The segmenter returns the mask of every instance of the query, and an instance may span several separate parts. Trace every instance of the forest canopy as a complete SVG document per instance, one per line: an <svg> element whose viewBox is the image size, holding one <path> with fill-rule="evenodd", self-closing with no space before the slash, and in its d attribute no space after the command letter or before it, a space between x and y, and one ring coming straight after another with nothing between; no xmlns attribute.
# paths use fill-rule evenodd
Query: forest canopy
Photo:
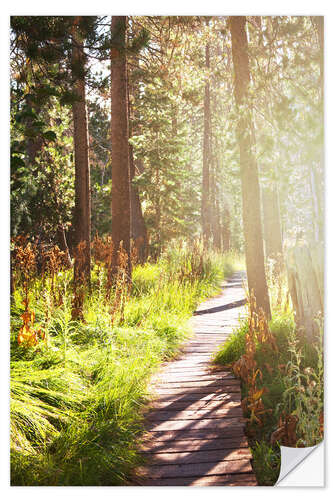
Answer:
<svg viewBox="0 0 333 500"><path fill-rule="evenodd" d="M201 202L203 186L202 176L205 103L203 97L209 80L210 118L209 164L210 188L209 196L216 220L208 222L210 227L216 226L216 245L225 229L225 244L241 250L243 243L241 227L239 155L236 136L236 106L233 93L234 78L231 49L231 36L227 18L175 17L130 17L128 21L127 45L128 91L130 111L130 147L134 165L132 183L139 195L151 251L159 252L169 240L181 237L198 237L201 231ZM323 178L321 161L322 135L322 66L319 35L316 18L274 16L270 17L248 17L246 25L248 38L251 84L249 97L256 137L256 152L262 191L278 191L283 239L318 239L322 231ZM73 241L74 179L74 157L72 104L76 100L74 85L79 75L71 61L72 28L75 18L39 17L12 17L11 54L11 193L12 235L34 232L35 237L56 241L56 226L63 226L68 240ZM89 154L92 198L91 231L102 235L111 231L111 171L109 47L113 44L108 27L111 18L83 18L80 26L85 58L84 73L89 134Z"/></svg>

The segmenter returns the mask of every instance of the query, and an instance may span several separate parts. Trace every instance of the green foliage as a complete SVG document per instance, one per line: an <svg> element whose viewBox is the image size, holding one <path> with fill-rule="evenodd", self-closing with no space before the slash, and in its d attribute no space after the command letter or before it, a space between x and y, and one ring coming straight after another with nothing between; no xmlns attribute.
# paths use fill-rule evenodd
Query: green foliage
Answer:
<svg viewBox="0 0 333 500"><path fill-rule="evenodd" d="M305 344L303 339L303 347L295 334L290 335L288 348L291 358L288 362L286 369L286 374L283 380L286 389L283 394L283 402L281 405L288 413L296 416L298 421L297 425L298 437L297 446L313 446L319 443L323 437L324 390L323 351L323 326L319 322L320 334L310 349L304 350Z"/></svg>
<svg viewBox="0 0 333 500"><path fill-rule="evenodd" d="M72 151L73 145L72 137L67 134L70 124L70 115L66 109L62 109L56 101L49 103L46 116L46 109L41 110L39 116L45 116L45 122L48 121L46 132L41 130L29 138L26 137L26 127L29 127L29 120L23 126L12 117L11 130L11 147L12 151L11 160L11 228L12 236L29 233L41 236L45 239L53 239L58 225L63 224L65 228L71 223L74 192L74 168ZM52 130L49 128L52 122Z"/></svg>
<svg viewBox="0 0 333 500"><path fill-rule="evenodd" d="M278 446L273 447L265 442L266 441L261 442L255 441L251 446L251 450L253 458L253 467L259 486L274 486L279 476L280 470L280 450Z"/></svg>
<svg viewBox="0 0 333 500"><path fill-rule="evenodd" d="M248 330L248 326L247 323L244 323L241 328L237 329L237 331L231 334L226 341L221 349L216 356L215 359L216 362L222 365L228 365L233 363L239 359L245 352L245 337Z"/></svg>
<svg viewBox="0 0 333 500"><path fill-rule="evenodd" d="M92 192L92 218L91 223L93 236L97 231L99 235L110 233L111 225L111 188L112 184L111 179L111 146L109 134L110 128L110 122L109 109L104 106L97 100L88 103L89 123L89 131L91 144L90 157L90 168Z"/></svg>
<svg viewBox="0 0 333 500"><path fill-rule="evenodd" d="M169 257L166 253L160 261L135 267L133 271L133 294L126 303L123 321L117 316L112 327L110 312L113 297L106 301L98 279L92 279L92 294L86 297L84 305L84 323L71 321L71 288L69 284L72 271L58 272L56 286L62 290L63 304L56 306L52 297L49 280L36 279L30 301L30 308L36 312L36 323L45 333L45 340L30 348L18 346L16 340L20 325L19 316L22 311L23 290L17 285L12 304L11 363L11 481L13 485L116 485L126 483L134 467L142 461L137 451L142 429L142 414L149 400L148 384L151 375L161 362L175 355L179 346L190 333L186 322L199 300L217 291L217 284L223 275L223 269L218 271L216 255L203 258L204 272L193 280L181 276L187 252L173 249Z"/></svg>

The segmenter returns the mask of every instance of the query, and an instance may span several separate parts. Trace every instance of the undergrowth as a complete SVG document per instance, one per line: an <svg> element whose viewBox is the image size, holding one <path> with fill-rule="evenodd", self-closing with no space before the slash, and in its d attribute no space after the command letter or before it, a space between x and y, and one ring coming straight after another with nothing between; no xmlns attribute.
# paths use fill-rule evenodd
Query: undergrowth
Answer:
<svg viewBox="0 0 333 500"><path fill-rule="evenodd" d="M313 446L323 439L323 369L322 320L318 319L318 337L309 342L304 334L296 330L293 315L287 295L283 293L284 285L276 282L279 289L271 289L273 318L268 324L262 312L257 310L254 298L250 297L248 317L230 337L216 356L215 361L223 365L229 365L241 380L242 400L242 407L247 420L246 430L253 457L253 467L259 485L274 485L278 478L280 469L280 445L295 447ZM281 299L285 295L285 304Z"/></svg>
<svg viewBox="0 0 333 500"><path fill-rule="evenodd" d="M183 246L164 253L158 262L134 266L130 290L119 298L117 288L107 290L107 272L100 261L96 261L92 272L91 293L82 295L81 312L83 319L73 319L72 311L73 305L72 269L61 268L39 275L26 272L27 278L23 282L16 276L11 304L11 485L115 485L126 484L134 467L140 463L137 447L142 431L142 412L149 398L148 384L151 375L161 362L175 355L180 344L190 335L187 322L198 302L217 291L224 276L232 272L235 255L204 255L200 249L191 252ZM33 323L23 317L27 310L33 317ZM25 338L19 338L23 318Z"/></svg>

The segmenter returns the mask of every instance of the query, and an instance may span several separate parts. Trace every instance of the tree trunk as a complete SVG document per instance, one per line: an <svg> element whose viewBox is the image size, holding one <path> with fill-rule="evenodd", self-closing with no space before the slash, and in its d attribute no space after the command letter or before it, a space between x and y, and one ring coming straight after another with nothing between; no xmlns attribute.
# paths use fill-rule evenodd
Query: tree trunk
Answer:
<svg viewBox="0 0 333 500"><path fill-rule="evenodd" d="M321 93L321 97L323 101L324 93L324 16L313 16L313 19L317 29L318 37L318 42L320 50L320 77Z"/></svg>
<svg viewBox="0 0 333 500"><path fill-rule="evenodd" d="M324 223L323 218L324 209L323 202L324 194L322 184L322 178L324 171L324 139L322 139L319 164L320 170L320 174L317 169L312 169L312 187L316 195L318 207L318 218L319 240L323 242L324 236ZM321 108L322 117L324 114L324 16L314 16L314 20L317 28L319 49L320 51L320 86Z"/></svg>
<svg viewBox="0 0 333 500"><path fill-rule="evenodd" d="M319 331L319 326L316 321L316 317L322 316L324 309L324 300L323 245L318 243L311 247L304 245L298 245L288 250L287 255L286 263L288 278L288 285L293 304L296 314L296 324L299 330L301 330L311 343Z"/></svg>
<svg viewBox="0 0 333 500"><path fill-rule="evenodd" d="M214 134L215 129L213 120L211 116L210 137L210 220L213 248L218 251L222 251L221 221L221 217L220 208L218 174L219 176L219 163L218 159L219 155L219 145L216 134ZM212 77L212 89L210 98L213 108L216 114L218 108L217 95L217 81L216 77ZM215 49L214 53L216 56L217 50Z"/></svg>
<svg viewBox="0 0 333 500"><path fill-rule="evenodd" d="M205 248L207 248L209 244L209 239L211 234L210 219L210 167L211 145L211 121L210 98L210 86L209 79L208 77L205 85L204 106L204 122L203 145L203 161L202 184L201 218L202 224L203 243ZM205 63L208 71L210 67L210 48L208 43L205 49Z"/></svg>
<svg viewBox="0 0 333 500"><path fill-rule="evenodd" d="M230 225L230 219L231 219L229 207L226 201L224 200L222 215L222 244L223 252L227 252L230 251L230 246L231 248L230 241L231 232Z"/></svg>
<svg viewBox="0 0 333 500"><path fill-rule="evenodd" d="M222 250L221 220L220 213L219 193L217 177L218 177L218 162L216 156L214 159L214 168L212 169L211 184L211 224L213 240L213 248L218 251ZM215 155L217 155L217 151L215 151Z"/></svg>
<svg viewBox="0 0 333 500"><path fill-rule="evenodd" d="M75 196L74 219L74 248L78 251L78 245L82 243L78 258L75 259L74 270L74 280L84 280L90 287L90 261L91 257L90 242L91 220L91 203L90 180L89 152L88 139L88 125L86 104L84 71L85 67L85 57L83 49L83 42L77 27L79 20L77 17L73 32L72 67L72 72L74 80L74 91L78 99L73 104L74 138L75 160Z"/></svg>
<svg viewBox="0 0 333 500"><path fill-rule="evenodd" d="M132 243L136 248L138 260L140 263L144 263L147 259L148 255L148 235L145 221L143 216L140 198L138 189L132 182L135 175L135 165L133 151L133 147L129 142L129 159L130 179L131 183L130 187L131 191L131 235ZM132 129L131 125L132 113L130 102L130 86L128 83L128 109L129 131L129 137L132 137Z"/></svg>
<svg viewBox="0 0 333 500"><path fill-rule="evenodd" d="M140 263L144 263L147 259L148 253L148 236L145 221L143 216L141 204L139 194L137 187L131 184L131 237L137 250L138 255L138 259ZM130 174L131 182L135 175L135 167L133 155L133 147L129 144L130 166Z"/></svg>
<svg viewBox="0 0 333 500"><path fill-rule="evenodd" d="M248 99L248 89L250 82L248 51L248 44L245 29L246 16L231 16L230 20L232 43L232 51L235 79L235 86L234 93L239 116L237 129L240 154L240 164L242 191L244 237L248 284L250 293L254 293L258 307L263 309L269 320L271 316L269 298L265 272L262 229L261 222L260 195L257 164L253 149L255 144L252 119Z"/></svg>
<svg viewBox="0 0 333 500"><path fill-rule="evenodd" d="M277 262L274 266L274 270L279 274L282 270L283 256L282 234L280 220L280 212L278 194L276 184L272 187L266 187L262 189L263 222L264 230L265 252L266 259L273 259Z"/></svg>
<svg viewBox="0 0 333 500"><path fill-rule="evenodd" d="M130 245L131 223L130 180L129 161L129 145L128 141L129 137L128 114L127 89L126 37L127 20L126 16L112 16L111 30L112 34L111 65L111 131L112 153L112 238L113 242L112 269L112 273L115 273L118 267L118 252L121 245L127 256L126 271L129 278L131 274Z"/></svg>

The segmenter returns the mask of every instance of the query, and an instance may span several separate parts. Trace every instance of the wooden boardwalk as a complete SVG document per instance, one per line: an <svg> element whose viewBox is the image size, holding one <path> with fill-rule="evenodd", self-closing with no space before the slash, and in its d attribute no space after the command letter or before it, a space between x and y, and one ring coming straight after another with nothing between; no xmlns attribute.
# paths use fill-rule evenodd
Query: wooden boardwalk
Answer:
<svg viewBox="0 0 333 500"><path fill-rule="evenodd" d="M139 469L140 484L150 486L208 486L221 485L248 486L257 484L250 463L251 455L244 432L244 422L241 405L240 382L228 371L213 371L210 366L211 355L223 344L238 323L239 317L245 315L245 296L241 281L245 276L241 273L235 273L232 278L225 283L221 294L201 304L191 319L195 335L185 346L180 357L176 360L166 364L152 382L157 397L147 415L147 432L142 451L147 459L147 465Z"/></svg>

